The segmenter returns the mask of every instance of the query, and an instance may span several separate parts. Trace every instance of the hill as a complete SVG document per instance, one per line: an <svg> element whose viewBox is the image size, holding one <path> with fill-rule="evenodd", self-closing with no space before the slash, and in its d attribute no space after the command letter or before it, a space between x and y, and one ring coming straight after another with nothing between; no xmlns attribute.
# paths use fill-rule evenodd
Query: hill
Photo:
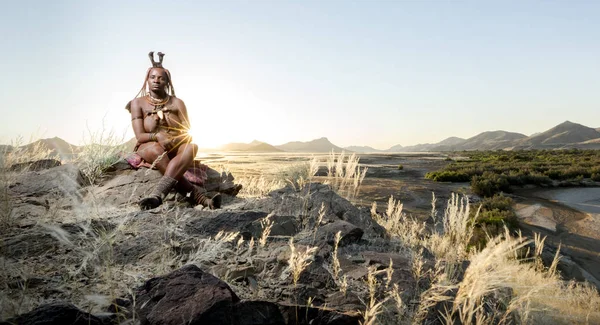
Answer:
<svg viewBox="0 0 600 325"><path fill-rule="evenodd" d="M250 143L232 143L221 146L219 149L223 151L234 151L255 152L278 152L283 151L267 143L255 140Z"/></svg>
<svg viewBox="0 0 600 325"><path fill-rule="evenodd" d="M276 148L284 151L293 152L329 152L333 151L338 152L347 151L331 143L325 136L321 138L306 142L295 141L286 143L282 145L275 146Z"/></svg>
<svg viewBox="0 0 600 325"><path fill-rule="evenodd" d="M592 128L568 121L566 121L546 131L518 142L517 145L519 149L542 148L558 148L588 141L600 138L600 132Z"/></svg>
<svg viewBox="0 0 600 325"><path fill-rule="evenodd" d="M527 137L525 134L510 132L500 130L498 131L487 131L479 134L466 140L456 148L459 150L493 150L504 149L513 146L518 141Z"/></svg>
<svg viewBox="0 0 600 325"><path fill-rule="evenodd" d="M382 152L383 150L376 149L372 147L368 146L350 146L343 148L347 151L350 151L360 153L367 153L378 152Z"/></svg>
<svg viewBox="0 0 600 325"><path fill-rule="evenodd" d="M33 150L37 149L44 150L51 150L51 156L57 156L61 159L71 158L76 151L77 153L78 147L69 143L62 139L57 137L52 137L54 138L41 139L23 146L24 149L29 150Z"/></svg>

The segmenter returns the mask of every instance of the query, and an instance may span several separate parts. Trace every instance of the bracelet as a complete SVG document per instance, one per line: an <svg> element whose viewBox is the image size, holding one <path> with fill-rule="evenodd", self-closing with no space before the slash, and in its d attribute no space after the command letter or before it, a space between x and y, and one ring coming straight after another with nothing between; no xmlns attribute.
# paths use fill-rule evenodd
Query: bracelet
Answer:
<svg viewBox="0 0 600 325"><path fill-rule="evenodd" d="M156 132L154 132L150 134L150 141L157 141L156 134Z"/></svg>

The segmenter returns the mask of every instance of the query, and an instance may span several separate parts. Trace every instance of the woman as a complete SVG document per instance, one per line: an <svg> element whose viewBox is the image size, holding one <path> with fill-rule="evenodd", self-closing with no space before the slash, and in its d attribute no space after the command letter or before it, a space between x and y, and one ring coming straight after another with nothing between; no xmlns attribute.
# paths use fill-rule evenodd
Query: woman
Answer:
<svg viewBox="0 0 600 325"><path fill-rule="evenodd" d="M190 128L189 120L186 106L182 100L176 97L170 73L162 64L164 54L159 52L159 62L154 62L154 53L150 51L149 56L153 66L148 69L143 86L136 98L129 102L126 108L131 112L133 129L137 140L135 151L147 162L156 167L163 175L153 192L147 197L140 200L139 205L142 210L152 209L160 206L168 193L174 188L180 193L193 205L200 204L211 209L220 208L221 198L219 194L211 199L207 197L196 187L184 178L183 174L192 165L198 149L196 144L191 143L191 138L187 132Z"/></svg>

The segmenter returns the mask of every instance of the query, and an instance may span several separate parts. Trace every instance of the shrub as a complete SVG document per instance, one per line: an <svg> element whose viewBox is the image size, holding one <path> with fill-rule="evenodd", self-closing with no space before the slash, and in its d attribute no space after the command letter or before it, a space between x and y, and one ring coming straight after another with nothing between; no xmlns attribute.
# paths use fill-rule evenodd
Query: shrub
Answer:
<svg viewBox="0 0 600 325"><path fill-rule="evenodd" d="M596 174L592 174L591 179L594 181L600 181L600 173L594 173Z"/></svg>
<svg viewBox="0 0 600 325"><path fill-rule="evenodd" d="M474 176L471 181L471 190L476 194L485 197L490 197L497 193L502 192L509 192L510 190L509 183L507 177L503 175L500 175L489 172L485 172L482 176Z"/></svg>
<svg viewBox="0 0 600 325"><path fill-rule="evenodd" d="M398 170L403 170L404 168L402 164L399 164L398 166Z"/></svg>

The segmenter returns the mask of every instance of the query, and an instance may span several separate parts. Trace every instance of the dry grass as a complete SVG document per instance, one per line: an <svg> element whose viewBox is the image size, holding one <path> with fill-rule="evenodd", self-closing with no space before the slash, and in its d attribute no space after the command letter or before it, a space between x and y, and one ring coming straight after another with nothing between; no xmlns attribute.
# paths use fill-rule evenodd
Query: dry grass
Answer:
<svg viewBox="0 0 600 325"><path fill-rule="evenodd" d="M332 150L326 163L328 173L326 182L325 183L330 185L339 195L351 201L357 196L360 190L360 187L366 175L368 168L366 167L360 168L359 161L360 159L354 153L348 157L343 151L338 155Z"/></svg>
<svg viewBox="0 0 600 325"><path fill-rule="evenodd" d="M124 143L125 135L118 137L113 130L107 132L104 127L99 131L92 131L88 129L88 135L84 139L84 144L77 153L73 162L78 165L84 175L90 184L95 184L106 171L114 164L121 159L120 154L124 153L125 149Z"/></svg>

